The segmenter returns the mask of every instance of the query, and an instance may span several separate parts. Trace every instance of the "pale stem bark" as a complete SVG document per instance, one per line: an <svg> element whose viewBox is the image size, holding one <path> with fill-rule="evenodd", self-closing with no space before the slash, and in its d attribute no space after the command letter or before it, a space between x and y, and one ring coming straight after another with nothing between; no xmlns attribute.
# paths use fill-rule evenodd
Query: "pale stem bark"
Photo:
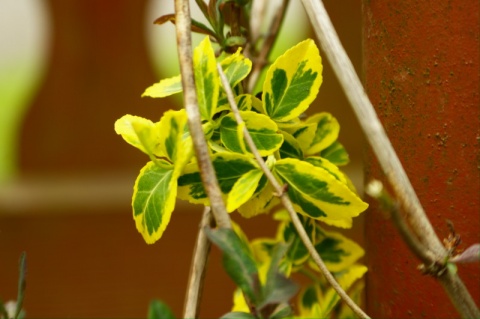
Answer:
<svg viewBox="0 0 480 319"><path fill-rule="evenodd" d="M191 22L189 4L189 0L175 0L176 31L178 51L185 104L185 108L187 112L189 128L195 151L203 184L210 200L210 204L217 226L223 228L231 228L231 223L230 218L226 210L213 166L210 157L207 144L202 127L199 109L198 107L193 68L191 37Z"/></svg>
<svg viewBox="0 0 480 319"><path fill-rule="evenodd" d="M301 239L315 262L327 280L339 295L352 310L361 318L370 318L348 295L338 283L331 273L330 273L322 259L316 250L304 228L287 194L267 166L265 162L259 153L257 148L245 125L243 131L245 140L256 160L265 174L269 181L275 189L276 193L280 198L283 205L287 210L294 225ZM240 114L231 89L220 64L217 64L217 68L230 105L237 121L238 125L243 125L244 122Z"/></svg>
<svg viewBox="0 0 480 319"><path fill-rule="evenodd" d="M205 227L210 225L213 220L210 207L205 207L199 227L196 244L194 250L187 289L186 300L183 318L197 318L200 306L201 299L206 269L211 243L208 239L204 231Z"/></svg>
<svg viewBox="0 0 480 319"><path fill-rule="evenodd" d="M382 126L372 105L367 96L351 62L342 46L323 4L320 0L302 0L303 4L318 38L320 44L332 66L369 142L386 176L394 191L397 199L414 234L418 238L422 245L434 254L437 261L443 262L448 253L435 233L406 174L401 163ZM471 296L457 275L448 272L448 281L446 275L439 277L452 302L463 317L471 317L471 313L476 315L472 317L480 317L480 313Z"/></svg>

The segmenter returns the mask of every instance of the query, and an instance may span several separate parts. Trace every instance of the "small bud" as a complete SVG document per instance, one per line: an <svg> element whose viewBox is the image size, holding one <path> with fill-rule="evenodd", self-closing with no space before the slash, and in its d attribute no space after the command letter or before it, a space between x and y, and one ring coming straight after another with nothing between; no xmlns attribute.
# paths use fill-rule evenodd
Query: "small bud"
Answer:
<svg viewBox="0 0 480 319"><path fill-rule="evenodd" d="M8 315L8 318L14 318L17 307L17 302L12 300L8 301L4 304L4 307Z"/></svg>
<svg viewBox="0 0 480 319"><path fill-rule="evenodd" d="M377 180L371 180L373 181L369 182L365 189L365 192L370 196L373 198L377 199L382 195L383 189L383 185L381 181Z"/></svg>

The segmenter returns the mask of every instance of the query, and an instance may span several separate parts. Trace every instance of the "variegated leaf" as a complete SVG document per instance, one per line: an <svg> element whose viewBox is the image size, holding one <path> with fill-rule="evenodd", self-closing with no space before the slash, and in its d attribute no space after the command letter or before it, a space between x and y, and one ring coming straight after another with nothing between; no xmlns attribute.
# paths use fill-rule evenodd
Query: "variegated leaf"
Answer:
<svg viewBox="0 0 480 319"><path fill-rule="evenodd" d="M285 122L297 117L305 111L317 96L319 88L322 82L322 64L318 49L313 40L309 39L302 42L287 51L274 62L272 66L268 69L265 82L264 82L262 99L265 112L276 122Z"/></svg>
<svg viewBox="0 0 480 319"><path fill-rule="evenodd" d="M301 213L324 222L335 226L347 228L351 226L348 222L353 217L357 216L367 208L368 204L364 202L342 182L340 182L332 175L324 169L313 165L307 162L291 158L278 160L275 165L275 171L288 185L288 193L296 210Z"/></svg>
<svg viewBox="0 0 480 319"><path fill-rule="evenodd" d="M183 90L182 86L181 77L182 76L178 75L170 78L163 79L157 83L154 84L147 88L141 96L144 97L160 98L169 96L174 94L179 93Z"/></svg>
<svg viewBox="0 0 480 319"><path fill-rule="evenodd" d="M251 69L252 64L250 60L246 58L241 54L240 48L236 53L227 57L221 61L221 66L232 88L234 87L247 76ZM162 98L178 93L182 92L183 89L180 75L169 78L163 79L147 88L142 95L142 97ZM204 63L204 60L201 59L193 62L200 63ZM195 68L200 67L199 65L195 64Z"/></svg>
<svg viewBox="0 0 480 319"><path fill-rule="evenodd" d="M234 88L238 84L251 72L252 62L243 55L241 53L241 47L235 53L223 59L220 63L224 72L229 83L231 88Z"/></svg>
<svg viewBox="0 0 480 319"><path fill-rule="evenodd" d="M158 240L162 235L170 220L171 215L174 209L177 190L176 178L173 165L170 167L157 166L154 162L149 162L141 171L135 183L134 190L134 194L132 200L133 214L137 229L142 235L147 244L151 244Z"/></svg>
<svg viewBox="0 0 480 319"><path fill-rule="evenodd" d="M292 158L303 159L303 152L298 142L293 136L288 133L284 131L279 132L283 135L284 139L284 141L281 146L280 151L280 157L283 158Z"/></svg>
<svg viewBox="0 0 480 319"><path fill-rule="evenodd" d="M152 157L159 142L159 134L158 125L147 119L141 117L130 115L125 115L115 122L115 130L117 134L121 135L126 142Z"/></svg>
<svg viewBox="0 0 480 319"><path fill-rule="evenodd" d="M344 290L347 291L358 280L364 276L367 271L367 267L363 265L355 264L350 267L344 272L335 276L337 281ZM335 290L330 286L325 293L321 303L319 303L320 308L319 311L314 317L321 318L326 318L331 313L333 309L338 303L341 299Z"/></svg>
<svg viewBox="0 0 480 319"><path fill-rule="evenodd" d="M235 183L229 194L228 193L227 205L226 207L228 212L231 212L235 210L246 202L251 198L255 191L263 174L263 172L259 169L252 169L239 178Z"/></svg>
<svg viewBox="0 0 480 319"><path fill-rule="evenodd" d="M156 150L156 155L159 157L164 157L168 159L174 164L177 169L181 171L185 165L190 159L193 154L191 138L188 131L186 111L183 109L178 111L172 111L172 110L165 112L158 124L158 131L163 133L159 134L159 141Z"/></svg>
<svg viewBox="0 0 480 319"><path fill-rule="evenodd" d="M334 164L338 166L342 166L348 164L349 162L349 156L342 144L337 141L335 141L335 142L325 149L321 151L320 155L324 158L325 158Z"/></svg>
<svg viewBox="0 0 480 319"><path fill-rule="evenodd" d="M242 94L235 97L235 101L239 110L242 111L249 111L253 108L254 110L259 107L260 104L261 106L261 101L257 98L254 96L250 94ZM218 113L222 111L230 111L231 107L226 97L223 97L219 99L219 105L216 110L217 114Z"/></svg>
<svg viewBox="0 0 480 319"><path fill-rule="evenodd" d="M331 174L339 181L343 183L349 187L349 189L356 193L357 193L355 187L350 179L335 165L326 159L321 157L315 156L310 156L312 157L308 157L304 160L306 161L317 167L320 167L326 170Z"/></svg>
<svg viewBox="0 0 480 319"><path fill-rule="evenodd" d="M321 151L325 149L337 140L339 133L340 127L338 122L331 114L323 112L325 113L319 113L312 116L307 119L306 123L313 123L317 126L314 138L310 146L306 152L307 155L313 154L317 154Z"/></svg>
<svg viewBox="0 0 480 319"><path fill-rule="evenodd" d="M264 213L268 212L272 208L280 202L278 197L274 195L275 190L271 184L267 182L266 178L262 177L253 196L244 204L238 208L238 211L243 217L248 218Z"/></svg>
<svg viewBox="0 0 480 319"><path fill-rule="evenodd" d="M283 136L277 133L278 128L276 124L270 119L267 116L250 111L240 111L240 114L250 135L256 146L261 156L267 156L279 149L283 141ZM242 153L250 152L249 151L243 138L243 129L239 127L233 114L228 114L222 118L220 128L220 134L222 142L226 148L233 152Z"/></svg>
<svg viewBox="0 0 480 319"><path fill-rule="evenodd" d="M194 50L193 58L195 81L197 93L198 105L202 119L207 120L211 120L212 116L215 114L216 110L220 87L220 82L216 65L215 53L207 36Z"/></svg>
<svg viewBox="0 0 480 319"><path fill-rule="evenodd" d="M295 122L297 123L291 123L288 125L279 124L279 127L293 136L297 141L304 154L307 149L309 149L315 136L317 125L314 123L307 123L300 121Z"/></svg>
<svg viewBox="0 0 480 319"><path fill-rule="evenodd" d="M362 257L364 256L364 251L362 247L352 240L337 232L331 231L327 231L317 225L316 229L315 248L322 258L329 271L336 273L344 271L350 267ZM314 270L320 271L313 261L312 259L309 264Z"/></svg>
<svg viewBox="0 0 480 319"><path fill-rule="evenodd" d="M212 163L216 173L220 188L225 200L227 199L227 195L232 189L237 180L250 171L258 168L257 164L249 156L233 153L217 153L212 156ZM178 180L178 196L180 199L187 200L191 203L209 205L209 200L203 185L197 163L189 163L184 169L182 174Z"/></svg>

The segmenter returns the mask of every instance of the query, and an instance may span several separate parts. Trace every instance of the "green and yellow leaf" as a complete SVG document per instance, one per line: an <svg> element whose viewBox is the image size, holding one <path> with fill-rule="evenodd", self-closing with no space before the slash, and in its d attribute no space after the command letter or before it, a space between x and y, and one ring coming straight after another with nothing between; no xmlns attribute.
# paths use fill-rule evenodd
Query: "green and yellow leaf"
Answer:
<svg viewBox="0 0 480 319"><path fill-rule="evenodd" d="M293 136L297 141L300 147L304 153L309 149L312 142L315 136L317 125L314 123L306 123L300 121L287 125L279 124L279 127Z"/></svg>
<svg viewBox="0 0 480 319"><path fill-rule="evenodd" d="M348 164L349 162L349 156L342 144L337 141L335 141L335 142L325 149L321 151L320 155L324 158L325 158L334 164L338 166L342 166Z"/></svg>
<svg viewBox="0 0 480 319"><path fill-rule="evenodd" d="M317 96L319 88L322 82L322 64L318 49L313 40L309 39L298 44L279 57L268 70L266 75L266 79L264 83L262 99L265 112L276 122L285 122L295 118L307 110L309 106Z"/></svg>
<svg viewBox="0 0 480 319"><path fill-rule="evenodd" d="M336 178L336 179L345 184L349 187L349 189L356 193L357 193L356 189L352 182L337 166L326 159L318 156L310 156L312 157L308 157L304 160L306 161L317 167L320 167L326 170Z"/></svg>
<svg viewBox="0 0 480 319"><path fill-rule="evenodd" d="M280 131L280 132L283 136L284 140L279 150L281 159L282 158L292 158L303 159L303 152L297 140L290 134L284 131Z"/></svg>
<svg viewBox="0 0 480 319"><path fill-rule="evenodd" d="M294 226L292 222L288 221L280 224L278 230L277 238L283 242L290 243L290 247L285 257L291 262L292 266L297 266L301 265L308 260L310 255L307 249L303 243ZM315 225L310 222L310 218L306 218L302 216L301 218L303 227L310 236L314 236L315 232ZM309 238L313 241L314 238Z"/></svg>
<svg viewBox="0 0 480 319"><path fill-rule="evenodd" d="M274 122L265 115L256 113L252 111L240 111L240 114L261 156L268 156L278 150L282 144L283 140L283 136L277 133L278 128L275 122ZM225 147L231 151L238 153L249 153L248 148L243 138L243 129L239 127L233 114L228 114L221 119L220 132L221 140Z"/></svg>
<svg viewBox="0 0 480 319"><path fill-rule="evenodd" d="M262 178L253 196L244 204L240 206L237 210L242 216L246 218L250 218L263 213L267 213L270 209L279 204L280 201L278 197L273 194L275 194L275 190L271 184L266 181L266 179Z"/></svg>
<svg viewBox="0 0 480 319"><path fill-rule="evenodd" d="M181 77L182 76L178 75L170 78L163 79L147 88L141 96L144 97L160 98L169 96L174 94L179 93L183 90L182 86Z"/></svg>
<svg viewBox="0 0 480 319"><path fill-rule="evenodd" d="M237 180L233 186L233 187L228 195L227 204L226 208L229 213L235 210L246 202L251 198L255 191L263 174L263 172L259 169L253 169L246 173Z"/></svg>
<svg viewBox="0 0 480 319"><path fill-rule="evenodd" d="M217 153L212 156L212 161L217 177L221 191L226 202L228 194L232 189L237 180L250 171L258 168L258 167L254 160L248 156L235 153ZM178 180L178 196L180 199L187 200L192 203L197 204L209 205L209 199L203 186L197 163L190 163L185 166L182 174Z"/></svg>
<svg viewBox="0 0 480 319"><path fill-rule="evenodd" d="M254 257L258 264L262 264L268 262L272 253L274 247L278 241L274 239L270 238L258 238L251 241L250 246L252 250Z"/></svg>
<svg viewBox="0 0 480 319"><path fill-rule="evenodd" d="M301 292L299 298L299 315L303 318L330 318L335 307L339 303L340 298L336 292L332 287L328 287L324 292L318 283L317 285L310 285ZM349 291L353 284L361 278L366 273L367 269L365 266L356 264L351 266L347 271L335 275L337 281L344 290ZM353 293L355 300L358 301L359 294L359 290L355 289ZM364 288L360 283L359 288L360 289ZM348 295L352 297L352 293Z"/></svg>
<svg viewBox="0 0 480 319"><path fill-rule="evenodd" d="M300 213L322 221L328 224L346 228L350 226L348 222L353 217L357 216L367 208L368 204L363 201L343 183L337 180L334 176L324 169L313 165L307 162L289 158L278 160L275 165L275 171L284 181L288 183L288 193L295 209Z"/></svg>
<svg viewBox="0 0 480 319"><path fill-rule="evenodd" d="M363 291L365 287L365 281L362 279L358 281L349 289L349 295L354 302L358 305L362 305L362 301ZM347 304L343 303L340 306L340 308L337 313L338 313L337 318L340 319L347 319L356 318L357 316L354 312Z"/></svg>
<svg viewBox="0 0 480 319"><path fill-rule="evenodd" d="M348 291L353 284L358 280L363 277L368 270L366 266L358 264L354 264L346 270L340 274L336 274L336 280L344 290ZM325 318L331 313L333 309L338 303L341 299L335 290L331 286L324 294L322 301L319 306L318 312L315 317L320 318Z"/></svg>
<svg viewBox="0 0 480 319"><path fill-rule="evenodd" d="M241 47L235 53L223 59L220 63L224 72L229 83L231 88L233 88L238 84L249 74L251 70L252 64L251 60L247 59L241 52Z"/></svg>
<svg viewBox="0 0 480 319"><path fill-rule="evenodd" d="M323 294L321 289L319 285L312 284L308 286L301 290L298 300L299 310L299 315L303 318L322 318L317 316L319 304L323 299Z"/></svg>
<svg viewBox="0 0 480 319"><path fill-rule="evenodd" d="M159 142L159 133L158 126L150 120L141 117L130 115L125 115L115 122L115 130L117 134L121 135L126 142L152 157Z"/></svg>
<svg viewBox="0 0 480 319"><path fill-rule="evenodd" d="M216 65L215 54L208 37L205 38L194 50L193 58L195 81L197 92L198 105L199 107L201 116L203 120L211 120L212 116L215 114L218 100L220 86L220 82Z"/></svg>
<svg viewBox="0 0 480 319"><path fill-rule="evenodd" d="M261 106L261 101L257 98L254 96L250 94L240 94L242 95L235 96L235 101L239 110L242 111L249 111L253 108L258 108L260 104ZM221 97L219 100L218 104L219 104L216 110L216 114L217 113L224 111L231 111L231 107L226 97Z"/></svg>
<svg viewBox="0 0 480 319"><path fill-rule="evenodd" d="M189 161L193 154L191 138L188 132L187 119L186 111L184 109L176 111L171 110L164 113L161 119L158 123L158 131L162 133L159 134L158 145L156 149L156 155L159 157L164 157L171 161L180 172L188 161Z"/></svg>
<svg viewBox="0 0 480 319"><path fill-rule="evenodd" d="M317 225L315 243L315 247L325 263L329 271L337 273L344 271L357 262L360 258L364 256L364 251L362 247L352 240L337 232L331 231L326 231ZM312 260L309 263L310 267L318 271L320 271Z"/></svg>
<svg viewBox="0 0 480 319"><path fill-rule="evenodd" d="M328 147L337 140L339 134L340 128L338 121L329 113L323 112L324 113L319 113L312 116L307 119L306 123L312 123L317 125L316 130L314 138L310 146L306 152L307 155L313 154L317 154Z"/></svg>
<svg viewBox="0 0 480 319"><path fill-rule="evenodd" d="M171 214L174 209L177 190L177 182L173 165L170 167L157 166L154 162L149 162L142 169L135 183L134 190L134 194L132 200L133 214L137 229L142 235L147 244L151 244L157 241L162 235L170 220Z"/></svg>

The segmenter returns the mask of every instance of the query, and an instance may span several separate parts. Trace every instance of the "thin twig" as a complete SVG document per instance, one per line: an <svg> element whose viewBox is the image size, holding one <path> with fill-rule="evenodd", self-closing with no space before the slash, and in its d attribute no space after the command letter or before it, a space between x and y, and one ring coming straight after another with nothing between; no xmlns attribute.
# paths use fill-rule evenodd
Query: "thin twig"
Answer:
<svg viewBox="0 0 480 319"><path fill-rule="evenodd" d="M436 260L443 261L447 253L440 240L435 233L405 172L379 120L375 111L364 90L351 62L342 46L323 4L320 0L302 0L303 4L312 24L320 43L330 62L358 119L367 139L371 146L385 174L395 193L397 199L414 234L426 248L434 254ZM448 271L448 275L440 277L442 283L456 308L463 317L480 317L480 312L468 291L458 276Z"/></svg>
<svg viewBox="0 0 480 319"><path fill-rule="evenodd" d="M257 148L245 125L243 131L245 140L256 160L279 196L283 205L287 210L294 225L302 241L312 257L314 261L333 288L352 310L361 318L369 318L358 305L354 302L337 282L333 276L328 270L325 264L316 250L304 228L287 194L267 166L265 162L259 153ZM217 64L217 68L230 105L237 121L238 125L243 125L243 120L241 117L231 89L220 64Z"/></svg>
<svg viewBox="0 0 480 319"><path fill-rule="evenodd" d="M210 200L210 204L217 226L224 228L231 228L231 223L230 218L226 210L213 166L209 156L208 148L202 127L197 99L193 69L191 38L191 20L188 0L175 0L176 29L178 50L185 104L185 108L187 112L189 128L203 184Z"/></svg>
<svg viewBox="0 0 480 319"><path fill-rule="evenodd" d="M248 84L247 91L251 93L254 89L260 74L263 69L268 62L268 58L271 52L271 50L275 42L278 37L277 35L285 15L286 10L288 6L289 0L283 0L282 4L278 6L278 8L273 18L266 37L261 46L261 49L257 57L256 52L256 42L258 39L258 37L253 38L250 44L251 49L254 53L254 56L251 56L253 63L253 67L252 71L249 76L248 80ZM254 20L253 15L257 20L257 17L263 17L266 15L260 15L252 11L252 20ZM259 23L252 24L258 27ZM258 6L258 8L264 9L264 7Z"/></svg>
<svg viewBox="0 0 480 319"><path fill-rule="evenodd" d="M186 297L186 301L183 318L197 318L201 300L202 292L206 270L206 265L209 253L211 247L211 243L205 234L204 229L205 227L210 225L213 219L210 211L210 207L205 207L200 224L193 256L192 261Z"/></svg>

